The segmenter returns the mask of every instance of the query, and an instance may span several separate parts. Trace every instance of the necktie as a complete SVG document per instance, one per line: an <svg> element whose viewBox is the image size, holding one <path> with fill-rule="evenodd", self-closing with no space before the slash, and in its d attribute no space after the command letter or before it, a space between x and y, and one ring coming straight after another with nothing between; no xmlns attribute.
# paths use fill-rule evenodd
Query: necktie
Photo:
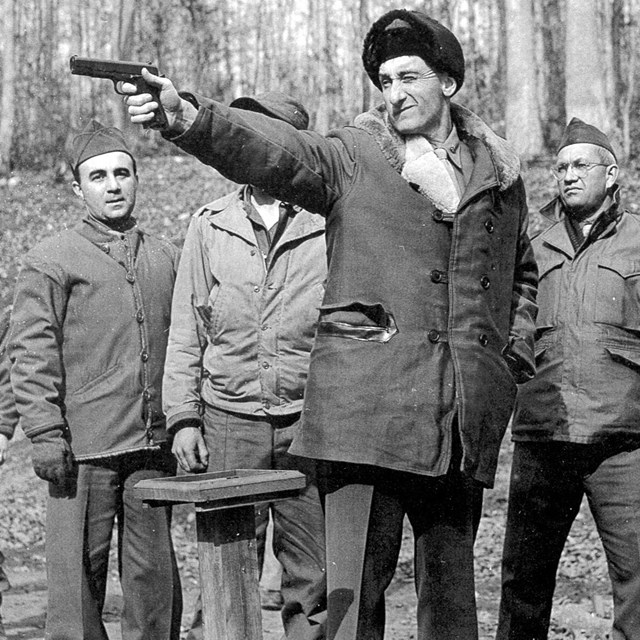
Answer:
<svg viewBox="0 0 640 640"><path fill-rule="evenodd" d="M459 197L463 195L456 175L455 170L451 162L448 157L447 153L444 148L439 147L434 149L436 155L442 163L447 171L455 187Z"/></svg>

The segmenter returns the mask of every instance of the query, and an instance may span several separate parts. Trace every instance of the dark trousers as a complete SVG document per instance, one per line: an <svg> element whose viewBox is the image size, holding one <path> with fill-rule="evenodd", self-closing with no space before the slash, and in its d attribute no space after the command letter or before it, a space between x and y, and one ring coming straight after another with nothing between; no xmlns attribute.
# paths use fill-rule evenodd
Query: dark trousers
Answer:
<svg viewBox="0 0 640 640"><path fill-rule="evenodd" d="M605 552L613 590L614 612L612 640L639 640L640 631L640 449L628 450L620 446L515 442L502 568L502 592L497 639L502 640L543 640L547 638L558 564L572 524L579 510L582 498L586 494Z"/></svg>
<svg viewBox="0 0 640 640"><path fill-rule="evenodd" d="M325 504L327 548L328 608L327 636L328 640L378 640L383 638L385 621L385 591L394 576L401 544L404 515L408 516L413 529L415 544L414 556L416 589L418 598L418 640L473 640L478 637L474 582L473 543L481 511L482 487L454 469L445 476L434 478L351 464L320 462L318 466L319 487Z"/></svg>
<svg viewBox="0 0 640 640"><path fill-rule="evenodd" d="M256 531L259 567L262 563L269 512L274 524L273 545L275 555L282 567L281 592L284 604L281 613L286 637L297 640L322 640L325 636L326 590L324 518L316 484L310 479L305 489L296 497L257 506L256 511ZM253 469L297 469L299 461L288 454L288 450L299 423L299 415L268 418L239 415L206 406L204 418L204 435L209 454L208 472L238 468ZM201 615L197 610L188 637L193 640L202 638Z"/></svg>
<svg viewBox="0 0 640 640"><path fill-rule="evenodd" d="M123 594L122 631L123 640L178 640L179 636L182 605L180 583L170 535L170 510L163 508L144 508L142 502L133 495L132 487L140 480L171 475L175 472L175 464L169 452L142 452L122 455L104 462L80 465L77 481L64 489L50 484L46 523L46 545L48 600L45 637L49 640L107 640L108 636L101 618L106 592L109 552L114 522L117 522L118 567Z"/></svg>

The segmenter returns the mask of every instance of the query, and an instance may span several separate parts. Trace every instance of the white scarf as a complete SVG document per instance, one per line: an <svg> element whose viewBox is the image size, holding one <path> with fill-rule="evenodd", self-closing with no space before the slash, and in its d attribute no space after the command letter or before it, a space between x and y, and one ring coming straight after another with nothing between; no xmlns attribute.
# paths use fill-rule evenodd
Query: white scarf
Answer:
<svg viewBox="0 0 640 640"><path fill-rule="evenodd" d="M445 213L454 214L457 210L460 200L460 196L455 183L444 163L448 161L446 156L442 159L436 155L433 147L426 138L420 135L413 135L405 137L406 147L405 162L402 169L402 177L409 182L417 185L420 193L427 197L437 208Z"/></svg>

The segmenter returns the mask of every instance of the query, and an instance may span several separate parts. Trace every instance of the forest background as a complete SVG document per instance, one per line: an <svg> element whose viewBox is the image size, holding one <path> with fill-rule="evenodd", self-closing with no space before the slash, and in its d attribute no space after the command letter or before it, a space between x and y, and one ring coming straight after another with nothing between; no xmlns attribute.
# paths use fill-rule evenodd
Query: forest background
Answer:
<svg viewBox="0 0 640 640"><path fill-rule="evenodd" d="M70 55L154 63L180 87L228 102L237 97L274 89L290 93L308 105L313 128L322 133L348 122L381 99L363 72L360 57L362 40L372 21L391 8L421 9L449 26L460 39L467 59L467 80L455 99L480 114L494 129L509 139L521 155L534 228L540 221L534 212L554 194L555 186L547 167L566 121L575 115L607 131L619 152L626 205L638 214L640 198L638 86L638 43L640 39L640 0L435 0L422 2L375 0L4 0L0 4L0 311L10 307L14 280L23 254L40 239L76 222L84 210L70 190L65 160L72 139L92 118L124 128L140 161L141 187L136 211L144 227L180 244L192 212L232 187L215 172L179 152L158 135L128 124L123 104L109 82L70 75ZM30 470L26 441L14 444L9 463L0 470L0 538L15 587L5 598L12 637L38 638L42 633L22 631L26 626L41 627L43 612L35 618L33 592L44 611L42 552L44 488ZM610 589L600 543L592 521L584 508L571 534L561 563L552 638L604 638L610 625ZM495 491L487 492L482 529L476 547L482 638L493 637L499 588L499 567L510 453L506 437ZM389 617L404 629L391 637L409 638L405 627L414 625L415 613L404 608L405 595L411 591L411 559L409 553L402 559L397 596ZM195 581L195 542L187 518L177 518L176 540L186 587Z"/></svg>
<svg viewBox="0 0 640 640"><path fill-rule="evenodd" d="M139 153L166 153L170 147L128 125L123 106L109 81L71 76L68 59L75 54L87 57L153 62L182 89L190 89L227 103L238 96L276 89L295 95L310 108L313 128L322 133L351 121L353 117L381 99L363 72L360 57L362 40L372 21L391 8L420 9L449 26L460 39L467 59L467 79L456 99L478 113L499 132L511 141L526 162L544 156L555 144L568 118L576 115L608 132L624 159L636 158L633 142L638 128L638 55L640 0L433 0L429 1L349 0L31 0L0 0L3 12L0 27L1 70L0 135L0 176L22 168L61 168L70 139L92 118L128 129Z"/></svg>

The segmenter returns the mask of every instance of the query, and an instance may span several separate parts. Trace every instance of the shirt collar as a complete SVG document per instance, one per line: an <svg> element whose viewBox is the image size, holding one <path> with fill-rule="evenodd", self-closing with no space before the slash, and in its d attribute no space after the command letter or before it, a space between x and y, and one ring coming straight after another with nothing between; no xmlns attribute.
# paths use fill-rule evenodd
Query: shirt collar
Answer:
<svg viewBox="0 0 640 640"><path fill-rule="evenodd" d="M445 151L450 162L456 166L460 170L462 170L461 145L459 137L455 126L453 126L446 140L441 143L432 142L432 146L435 148L441 148Z"/></svg>

